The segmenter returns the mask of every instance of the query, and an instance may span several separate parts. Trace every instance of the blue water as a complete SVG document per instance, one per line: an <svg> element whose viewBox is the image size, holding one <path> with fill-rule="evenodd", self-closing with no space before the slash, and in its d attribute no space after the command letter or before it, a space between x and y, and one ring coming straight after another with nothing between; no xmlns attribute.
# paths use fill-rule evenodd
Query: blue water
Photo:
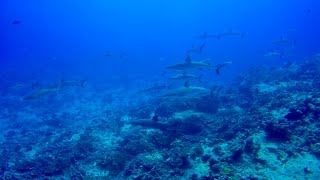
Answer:
<svg viewBox="0 0 320 180"><path fill-rule="evenodd" d="M248 0L244 1L228 0L96 0L89 1L79 0L48 0L44 1L34 0L2 0L0 7L0 90L2 104L7 112L21 112L23 108L14 105L27 106L31 111L43 114L48 113L37 111L43 107L48 107L51 113L59 112L63 104L67 104L82 96L86 96L86 102L90 100L100 101L99 93L109 90L121 88L126 90L113 93L109 96L124 97L137 91L155 85L163 84L172 88L170 77L177 73L165 67L178 63L184 63L186 56L186 51L194 46L198 46L205 41L203 52L191 56L193 61L204 60L211 65L215 65L229 61L233 63L222 69L222 73L218 76L213 69L196 71L196 76L203 76L204 82L190 82L194 85L209 88L215 85L230 85L239 75L244 74L252 67L263 66L279 68L288 63L300 63L320 52L320 2L313 0L302 1L298 0ZM76 87L77 96L66 98L62 102L59 98L47 99L40 97L30 101L23 101L24 97L38 89L42 90L55 83L73 79L80 80L86 79L86 88ZM230 31L240 32L244 37L236 36L198 40L193 37L206 33L213 35ZM35 88L12 90L13 85L25 85L38 84ZM266 57L267 52L281 52L285 56ZM290 44L280 45L272 43L283 38L288 40ZM60 99L65 93L73 94L73 90L59 92ZM139 94L134 97L143 101L144 95ZM174 87L183 86L184 82L179 83L175 82ZM118 102L127 108L130 103ZM6 105L9 98L15 101ZM3 124L4 132L8 130ZM100 95L105 97L110 95Z"/></svg>
<svg viewBox="0 0 320 180"><path fill-rule="evenodd" d="M235 65L229 71L236 71L254 64L282 64L282 60L266 60L261 57L265 52L277 49L271 42L278 39L282 36L297 42L293 50L292 61L319 51L318 43L320 38L317 20L319 16L318 3L314 1L250 1L212 1L208 0L198 1L125 1L96 1L92 2L80 1L50 1L46 2L30 1L7 1L2 2L1 11L1 64L8 64L16 68L27 67L28 71L35 72L50 76L50 73L41 73L41 71L62 71L67 74L77 74L98 77L102 74L141 74L149 77L155 75L161 71L165 65L183 60L187 49L191 47L194 40L193 37L204 32L218 33L230 30L245 32L247 36L243 39L231 37L220 41L210 40L204 51L204 56L212 58L212 63L223 61L223 57L229 56ZM116 58L109 60L103 56L108 51L117 54L125 53L127 60L125 64L120 64ZM23 22L18 25L12 25L11 21L17 19ZM47 61L51 56L56 58L50 65ZM164 62L159 61L160 57L164 57Z"/></svg>

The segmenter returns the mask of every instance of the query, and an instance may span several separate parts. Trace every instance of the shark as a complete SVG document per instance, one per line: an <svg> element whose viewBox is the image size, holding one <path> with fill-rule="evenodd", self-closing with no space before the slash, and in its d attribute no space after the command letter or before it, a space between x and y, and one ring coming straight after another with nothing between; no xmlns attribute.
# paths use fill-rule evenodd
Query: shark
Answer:
<svg viewBox="0 0 320 180"><path fill-rule="evenodd" d="M210 34L208 32L204 32L200 35L194 36L195 39L208 40L206 39L214 38L218 39L218 35Z"/></svg>
<svg viewBox="0 0 320 180"><path fill-rule="evenodd" d="M182 87L178 87L180 88L173 89L167 92L162 96L165 97L196 97L200 97L208 95L210 95L210 89L208 89L203 87L193 86L184 86Z"/></svg>
<svg viewBox="0 0 320 180"><path fill-rule="evenodd" d="M153 86L140 90L139 93L144 93L157 92L162 90L169 89L170 87L170 85L162 84L155 83Z"/></svg>
<svg viewBox="0 0 320 180"><path fill-rule="evenodd" d="M194 61L196 62L184 63L180 63L172 65L165 67L168 69L175 69L179 70L194 69L205 69L205 68L209 69L215 67L211 65L211 64L199 61L199 62Z"/></svg>
<svg viewBox="0 0 320 180"><path fill-rule="evenodd" d="M65 80L63 79L60 81L61 87L79 87L84 88L85 84L87 81L86 79L80 80Z"/></svg>
<svg viewBox="0 0 320 180"><path fill-rule="evenodd" d="M313 56L316 58L320 58L320 53L318 53Z"/></svg>
<svg viewBox="0 0 320 180"><path fill-rule="evenodd" d="M50 94L58 93L58 92L60 88L60 86L56 86L58 87L41 88L24 97L23 96L23 100L31 100L38 99L42 97L46 96Z"/></svg>
<svg viewBox="0 0 320 180"><path fill-rule="evenodd" d="M280 56L281 54L281 53L273 51L269 52L268 51L265 55L264 53L264 57L269 57L276 56Z"/></svg>
<svg viewBox="0 0 320 180"><path fill-rule="evenodd" d="M283 58L283 53L272 51L270 52L265 53L267 54L262 55L267 58L270 57L278 57Z"/></svg>
<svg viewBox="0 0 320 180"><path fill-rule="evenodd" d="M179 63L165 67L168 69L184 70L193 69L209 69L207 70L215 69L217 75L220 75L221 69L225 67L230 64L232 64L232 61L228 61L220 64L214 65L212 65L209 63L204 62L209 60L211 59L207 59L204 61L192 61L190 57L191 56L187 56L184 63Z"/></svg>
<svg viewBox="0 0 320 180"><path fill-rule="evenodd" d="M209 69L213 67L215 66L213 66L209 63L204 62L204 60L202 61L192 61L191 57L188 55L186 58L184 63L179 63L165 67L168 69L186 70L189 69ZM205 61L209 60L211 59L205 59Z"/></svg>
<svg viewBox="0 0 320 180"><path fill-rule="evenodd" d="M196 75L188 74L185 72L182 73L177 75L170 78L170 79L175 80L192 80L197 78L197 76Z"/></svg>
<svg viewBox="0 0 320 180"><path fill-rule="evenodd" d="M235 36L241 36L239 37L243 38L245 37L245 33L237 31L231 30L225 32L219 33L216 35L217 39L220 39L224 37Z"/></svg>
<svg viewBox="0 0 320 180"><path fill-rule="evenodd" d="M272 43L276 45L284 45L282 46L294 45L292 46L296 45L296 41L294 40L292 40L292 41L283 37L279 37L281 38L277 40L273 40Z"/></svg>

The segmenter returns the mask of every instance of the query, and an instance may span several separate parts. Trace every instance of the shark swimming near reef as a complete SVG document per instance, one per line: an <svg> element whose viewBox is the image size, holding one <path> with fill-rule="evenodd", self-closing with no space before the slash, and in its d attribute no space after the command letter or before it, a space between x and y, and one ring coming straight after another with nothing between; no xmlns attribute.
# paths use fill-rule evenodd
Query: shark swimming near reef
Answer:
<svg viewBox="0 0 320 180"><path fill-rule="evenodd" d="M165 84L161 84L155 83L155 84L151 86L138 91L138 93L147 93L156 92L169 89L170 87L170 85Z"/></svg>
<svg viewBox="0 0 320 180"><path fill-rule="evenodd" d="M173 133L180 133L184 134L193 135L200 133L202 131L202 127L194 122L187 122L176 119L171 120L168 122L163 122L158 120L158 117L159 116L155 115L151 118L153 119L138 119L129 121L128 123L135 126L140 126L143 128L157 129L163 131L165 131Z"/></svg>
<svg viewBox="0 0 320 180"><path fill-rule="evenodd" d="M71 87L79 87L83 88L86 81L88 80L61 80L57 83L51 84L52 85L43 86L38 89L35 90L31 93L23 98L23 100L32 100L41 98L51 94L58 93L61 89Z"/></svg>
<svg viewBox="0 0 320 180"><path fill-rule="evenodd" d="M181 87L178 88L174 89L173 89L165 93L162 97L188 97L186 96L193 97L199 97L203 96L210 95L210 89L204 88L205 87L191 86L185 86Z"/></svg>
<svg viewBox="0 0 320 180"><path fill-rule="evenodd" d="M209 63L207 63L203 61L192 61L190 57L191 56L187 56L187 58L186 58L184 63L179 63L165 67L168 69L186 70L191 69L209 69L215 67L213 66ZM210 59L205 59L208 60Z"/></svg>
<svg viewBox="0 0 320 180"><path fill-rule="evenodd" d="M61 83L61 87L79 87L84 88L85 84L87 81L86 79L78 80L66 80L62 79L60 83Z"/></svg>
<svg viewBox="0 0 320 180"><path fill-rule="evenodd" d="M199 70L205 69L210 70L215 69L216 74L219 75L222 68L226 67L227 65L232 64L232 61L230 61L215 65L211 65L211 64L204 61L192 61L190 57L191 56L187 56L184 63L179 63L165 67L168 69L184 70L195 69L201 69ZM206 61L210 60L211 59L206 59Z"/></svg>
<svg viewBox="0 0 320 180"><path fill-rule="evenodd" d="M32 92L32 93L24 97L23 96L23 100L33 100L38 99L51 94L58 93L58 92L60 88L59 86L55 88L42 88Z"/></svg>
<svg viewBox="0 0 320 180"><path fill-rule="evenodd" d="M170 79L175 80L192 80L198 78L198 76L190 74L187 74L186 72L182 72L184 73L178 74L176 75L170 78Z"/></svg>

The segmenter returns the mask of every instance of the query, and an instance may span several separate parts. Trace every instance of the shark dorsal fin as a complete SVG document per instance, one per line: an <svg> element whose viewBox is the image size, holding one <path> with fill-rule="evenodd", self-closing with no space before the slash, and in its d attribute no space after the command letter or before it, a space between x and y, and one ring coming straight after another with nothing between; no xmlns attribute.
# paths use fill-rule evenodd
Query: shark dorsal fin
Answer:
<svg viewBox="0 0 320 180"><path fill-rule="evenodd" d="M184 86L184 87L189 88L190 86L190 82L189 81L185 81Z"/></svg>
<svg viewBox="0 0 320 180"><path fill-rule="evenodd" d="M187 55L186 59L185 57L185 63L190 64L192 60L190 55Z"/></svg>
<svg viewBox="0 0 320 180"><path fill-rule="evenodd" d="M186 70L185 72L184 70L182 73L183 76L186 76L187 74Z"/></svg>

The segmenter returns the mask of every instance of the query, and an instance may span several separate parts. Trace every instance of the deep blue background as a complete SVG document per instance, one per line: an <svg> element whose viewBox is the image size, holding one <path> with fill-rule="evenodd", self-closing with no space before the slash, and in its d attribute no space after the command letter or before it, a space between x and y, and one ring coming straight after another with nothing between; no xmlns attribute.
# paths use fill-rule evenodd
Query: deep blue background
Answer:
<svg viewBox="0 0 320 180"><path fill-rule="evenodd" d="M319 13L320 3L316 1L286 0L248 0L244 1L228 0L95 0L88 1L80 0L48 0L44 1L34 0L2 0L0 9L1 75L16 81L23 81L32 78L58 79L62 77L86 77L98 80L110 80L118 76L133 78L154 79L161 74L165 66L174 63L181 61L185 58L185 51L192 46L194 41L193 36L206 32L214 34L231 30L246 32L246 37L242 39L238 37L230 37L219 40L210 40L203 54L199 58L210 58L213 64L223 62L224 57L229 56L233 63L221 78L230 78L240 71L256 64L281 65L287 60L296 61L320 52ZM292 54L290 59L268 58L262 57L266 52L281 48L271 43L282 36L297 42L296 46L290 50ZM10 24L15 19L21 20L22 24L16 25ZM109 58L104 56L106 52L112 52L114 56ZM125 53L125 58L119 59L119 55ZM212 72L212 79L216 78Z"/></svg>

